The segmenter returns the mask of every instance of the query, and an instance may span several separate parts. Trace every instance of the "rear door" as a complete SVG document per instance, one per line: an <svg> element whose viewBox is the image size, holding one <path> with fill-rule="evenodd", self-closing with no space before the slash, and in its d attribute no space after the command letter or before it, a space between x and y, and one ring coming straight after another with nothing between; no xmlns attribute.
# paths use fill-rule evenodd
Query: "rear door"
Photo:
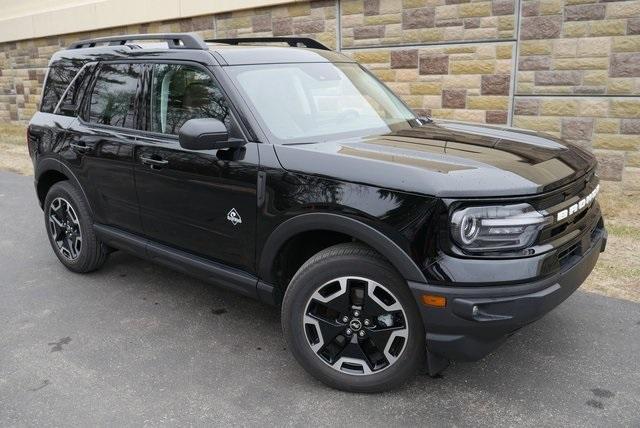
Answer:
<svg viewBox="0 0 640 428"><path fill-rule="evenodd" d="M146 66L138 63L99 63L82 103L81 116L69 129L71 150L76 154L79 169L87 184L90 199L94 208L95 222L113 226L136 233L142 232L133 174L134 151L136 143L136 136L140 129L139 107L146 74Z"/></svg>
<svg viewBox="0 0 640 428"><path fill-rule="evenodd" d="M216 118L225 123L231 137L245 138L234 117L226 97L210 71L196 64L167 63L151 65L151 76L147 100L150 114L146 123L147 133L137 139L139 145L135 157L135 179L145 235L157 241L200 256L250 271L254 271L254 247L256 215L256 188L258 168L258 152L256 143L247 143L243 148L195 151L181 148L178 141L178 133L183 123L192 118Z"/></svg>

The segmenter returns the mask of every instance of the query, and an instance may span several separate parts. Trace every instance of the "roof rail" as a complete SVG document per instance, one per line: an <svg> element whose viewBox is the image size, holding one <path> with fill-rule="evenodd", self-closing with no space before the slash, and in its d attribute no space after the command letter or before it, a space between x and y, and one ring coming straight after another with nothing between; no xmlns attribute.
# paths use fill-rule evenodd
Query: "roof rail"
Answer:
<svg viewBox="0 0 640 428"><path fill-rule="evenodd" d="M254 44L259 43L286 43L292 47L302 47L325 50L332 50L320 42L319 42L311 38L305 37L250 37L246 38L234 38L212 39L206 39L205 42L226 44L233 45L238 45L242 43Z"/></svg>
<svg viewBox="0 0 640 428"><path fill-rule="evenodd" d="M67 49L91 48L99 44L108 43L109 46L122 46L131 41L144 40L160 40L167 41L169 49L189 49L208 50L208 47L199 35L191 33L157 33L155 34L143 34L131 35L113 36L90 39L78 41L71 44Z"/></svg>

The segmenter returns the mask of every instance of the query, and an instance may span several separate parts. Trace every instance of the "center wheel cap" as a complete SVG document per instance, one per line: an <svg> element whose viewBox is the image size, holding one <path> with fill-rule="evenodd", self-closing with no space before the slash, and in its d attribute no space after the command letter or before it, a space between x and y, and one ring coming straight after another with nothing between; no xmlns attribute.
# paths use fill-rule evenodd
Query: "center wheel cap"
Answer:
<svg viewBox="0 0 640 428"><path fill-rule="evenodd" d="M359 331L362 327L362 324L360 320L358 319L352 319L349 324L350 328L355 332Z"/></svg>

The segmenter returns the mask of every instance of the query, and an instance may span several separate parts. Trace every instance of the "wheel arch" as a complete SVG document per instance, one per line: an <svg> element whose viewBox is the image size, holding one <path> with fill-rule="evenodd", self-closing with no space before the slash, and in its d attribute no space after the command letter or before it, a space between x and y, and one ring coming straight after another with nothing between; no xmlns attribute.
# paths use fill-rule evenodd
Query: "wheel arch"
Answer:
<svg viewBox="0 0 640 428"><path fill-rule="evenodd" d="M299 215L287 220L278 226L271 234L263 247L258 266L258 274L261 279L276 286L275 266L278 256L288 241L304 233L316 231L329 231L350 237L371 247L385 257L389 262L400 274L406 281L426 282L425 277L407 253L395 242L378 230L358 220L338 214L326 213L310 213Z"/></svg>
<svg viewBox="0 0 640 428"><path fill-rule="evenodd" d="M35 173L35 177L36 191L40 206L42 208L47 194L49 190L55 183L66 180L71 182L79 189L87 204L91 213L93 213L92 205L78 179L68 166L56 159L52 158L46 158L39 161Z"/></svg>

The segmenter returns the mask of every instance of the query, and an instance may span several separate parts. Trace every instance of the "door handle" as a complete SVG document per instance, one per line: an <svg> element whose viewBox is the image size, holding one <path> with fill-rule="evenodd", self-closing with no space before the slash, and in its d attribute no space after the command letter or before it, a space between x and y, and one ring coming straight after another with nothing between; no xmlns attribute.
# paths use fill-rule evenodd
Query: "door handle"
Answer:
<svg viewBox="0 0 640 428"><path fill-rule="evenodd" d="M150 158L146 157L140 157L141 162L144 164L149 165L153 167L164 166L168 164L169 163L167 160Z"/></svg>
<svg viewBox="0 0 640 428"><path fill-rule="evenodd" d="M78 143L70 143L70 147L74 150L78 151L79 152L86 152L91 151L91 147L87 146L86 143L82 142Z"/></svg>

